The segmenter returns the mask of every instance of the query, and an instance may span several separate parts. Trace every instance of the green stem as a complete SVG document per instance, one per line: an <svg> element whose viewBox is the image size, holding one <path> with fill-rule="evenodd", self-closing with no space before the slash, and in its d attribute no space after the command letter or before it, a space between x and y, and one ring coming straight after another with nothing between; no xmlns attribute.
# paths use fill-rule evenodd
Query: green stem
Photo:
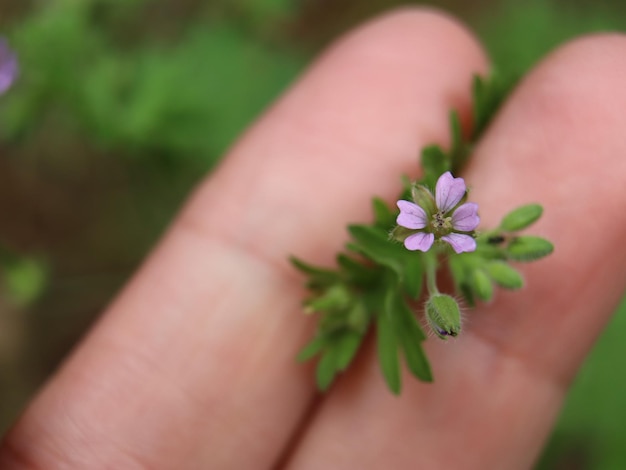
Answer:
<svg viewBox="0 0 626 470"><path fill-rule="evenodd" d="M432 251L427 252L423 254L425 267L427 287L428 291L431 296L439 293L436 283L436 274L438 266L437 256L433 249Z"/></svg>

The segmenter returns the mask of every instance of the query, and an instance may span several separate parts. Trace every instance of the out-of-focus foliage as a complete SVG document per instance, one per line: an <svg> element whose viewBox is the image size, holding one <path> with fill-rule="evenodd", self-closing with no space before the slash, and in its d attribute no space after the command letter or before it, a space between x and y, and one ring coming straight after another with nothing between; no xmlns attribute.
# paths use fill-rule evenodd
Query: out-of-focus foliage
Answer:
<svg viewBox="0 0 626 470"><path fill-rule="evenodd" d="M11 303L18 307L25 307L37 299L45 287L46 281L46 270L44 265L40 260L30 257L26 257L18 256L4 249L0 245L0 286L2 286L1 293L6 295Z"/></svg>
<svg viewBox="0 0 626 470"><path fill-rule="evenodd" d="M494 2L494 7L477 12L473 20L489 51L493 62L501 72L509 78L519 78L547 53L568 40L584 34L613 30L626 30L626 4L621 5L617 2L590 1L526 0L505 0L500 2Z"/></svg>
<svg viewBox="0 0 626 470"><path fill-rule="evenodd" d="M99 148L133 156L167 156L184 166L186 157L200 160L205 168L214 163L236 135L288 82L300 67L302 60L287 47L254 35L247 30L209 13L200 12L200 19L189 20L187 27L174 38L142 37L128 43L124 39L125 30L141 25L141 7L154 2L120 1L55 0L44 4L13 28L13 45L19 51L22 68L22 81L7 99L0 116L5 139L16 141L28 139L43 126L51 126L70 137L77 134ZM284 10L284 2L240 2L230 7L242 9L245 18L255 22Z"/></svg>
<svg viewBox="0 0 626 470"><path fill-rule="evenodd" d="M291 0L32 0L5 0L0 7L0 35L6 36L19 57L21 74L14 87L0 98L0 250L11 255L0 259L0 330L13 338L10 347L0 348L0 384L7 382L0 394L0 431L6 428L33 389L51 371L138 264L195 183L210 169L240 132L284 89L308 59L289 38L290 18L297 13Z"/></svg>

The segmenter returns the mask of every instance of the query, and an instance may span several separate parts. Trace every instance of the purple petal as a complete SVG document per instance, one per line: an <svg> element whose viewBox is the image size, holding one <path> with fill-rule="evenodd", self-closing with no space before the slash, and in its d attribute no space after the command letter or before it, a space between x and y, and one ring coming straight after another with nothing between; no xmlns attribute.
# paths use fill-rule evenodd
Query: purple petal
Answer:
<svg viewBox="0 0 626 470"><path fill-rule="evenodd" d="M400 210L401 211L396 220L397 224L403 227L411 229L420 229L426 227L427 223L427 216L425 211L418 205L408 201L402 200L397 201L397 205Z"/></svg>
<svg viewBox="0 0 626 470"><path fill-rule="evenodd" d="M2 38L0 38L0 94L4 93L12 84L18 75L18 68L17 59L14 53L10 49L6 41Z"/></svg>
<svg viewBox="0 0 626 470"><path fill-rule="evenodd" d="M450 244L456 253L471 252L475 251L476 247L476 241L471 236L462 234L454 233L449 234L440 238Z"/></svg>
<svg viewBox="0 0 626 470"><path fill-rule="evenodd" d="M422 232L418 232L406 238L404 242L405 247L409 250L413 251L417 250L425 252L429 250L433 244L434 240L434 234Z"/></svg>
<svg viewBox="0 0 626 470"><path fill-rule="evenodd" d="M439 210L446 213L459 203L465 194L466 190L466 186L463 178L454 178L449 171L440 176L436 184L436 203Z"/></svg>
<svg viewBox="0 0 626 470"><path fill-rule="evenodd" d="M471 231L476 229L480 221L478 214L477 216L478 205L474 203L465 203L457 208L452 215L452 225L455 230L464 231Z"/></svg>

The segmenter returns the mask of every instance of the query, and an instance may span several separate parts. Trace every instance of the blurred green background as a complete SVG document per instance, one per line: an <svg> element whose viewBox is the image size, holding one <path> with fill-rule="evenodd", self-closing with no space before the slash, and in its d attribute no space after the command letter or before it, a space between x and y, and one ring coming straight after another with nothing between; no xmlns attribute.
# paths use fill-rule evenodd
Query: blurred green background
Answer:
<svg viewBox="0 0 626 470"><path fill-rule="evenodd" d="M15 87L0 99L0 430L6 429L45 378L50 374L141 261L191 189L214 165L239 132L280 93L322 47L342 32L377 13L398 5L432 5L449 11L473 27L487 47L502 74L516 78L554 46L574 36L594 31L626 30L626 5L622 2L554 0L405 2L384 0L60 0L3 0L0 6L0 35L7 36L19 56L23 74ZM626 306L624 302L580 373L538 469L626 469L626 374L619 374L618 358L626 356Z"/></svg>

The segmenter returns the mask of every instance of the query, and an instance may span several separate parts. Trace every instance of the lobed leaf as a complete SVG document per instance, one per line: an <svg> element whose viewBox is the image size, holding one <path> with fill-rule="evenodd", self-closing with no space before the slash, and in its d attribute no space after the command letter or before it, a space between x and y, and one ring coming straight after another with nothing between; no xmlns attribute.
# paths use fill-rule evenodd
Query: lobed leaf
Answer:
<svg viewBox="0 0 626 470"><path fill-rule="evenodd" d="M553 252L554 248L553 244L547 240L540 237L532 236L522 236L512 239L507 247L506 252L508 258L517 261L534 261L546 256Z"/></svg>
<svg viewBox="0 0 626 470"><path fill-rule="evenodd" d="M407 251L401 246L390 242L387 233L382 229L375 227L363 225L352 225L347 228L356 242L348 246L364 254L376 262L390 268L400 276L402 275L402 261Z"/></svg>
<svg viewBox="0 0 626 470"><path fill-rule="evenodd" d="M518 271L505 262L501 261L493 261L485 264L485 270L491 279L500 286L509 289L518 289L524 286L524 282L523 278Z"/></svg>
<svg viewBox="0 0 626 470"><path fill-rule="evenodd" d="M375 218L375 224L379 227L387 231L391 230L394 226L396 222L396 211L391 209L386 202L376 196L372 201L374 214Z"/></svg>
<svg viewBox="0 0 626 470"><path fill-rule="evenodd" d="M395 332L405 359L407 366L413 375L419 379L428 382L432 381L432 374L429 363L421 344L426 338L426 337L413 312L398 292L388 291L385 306L386 312L394 318Z"/></svg>
<svg viewBox="0 0 626 470"><path fill-rule="evenodd" d="M492 300L494 294L493 285L491 280L487 274L481 269L473 269L471 276L472 286L474 291L478 298L485 302Z"/></svg>
<svg viewBox="0 0 626 470"><path fill-rule="evenodd" d="M290 256L289 260L293 266L303 273L309 276L309 283L316 286L321 286L332 285L341 279L337 271L325 268L316 267L301 260L293 256Z"/></svg>
<svg viewBox="0 0 626 470"><path fill-rule="evenodd" d="M528 204L515 209L507 214L502 220L500 226L501 229L506 232L515 232L526 228L532 224L541 217L543 210L542 206L538 204Z"/></svg>
<svg viewBox="0 0 626 470"><path fill-rule="evenodd" d="M430 188L434 188L438 177L450 169L450 159L442 149L437 145L432 145L424 148L421 153L421 164L424 171L424 177L421 183Z"/></svg>
<svg viewBox="0 0 626 470"><path fill-rule="evenodd" d="M393 319L391 315L387 312L382 311L378 316L377 321L377 352L382 373L389 388L394 394L399 395L401 388L401 379L398 346Z"/></svg>
<svg viewBox="0 0 626 470"><path fill-rule="evenodd" d="M322 336L317 336L312 340L298 353L297 358L297 362L305 362L311 359L321 352L325 345L325 338Z"/></svg>
<svg viewBox="0 0 626 470"><path fill-rule="evenodd" d="M332 383L338 371L336 350L329 348L324 351L324 352L320 360L317 365L316 372L316 380L318 388L322 391L326 391Z"/></svg>

